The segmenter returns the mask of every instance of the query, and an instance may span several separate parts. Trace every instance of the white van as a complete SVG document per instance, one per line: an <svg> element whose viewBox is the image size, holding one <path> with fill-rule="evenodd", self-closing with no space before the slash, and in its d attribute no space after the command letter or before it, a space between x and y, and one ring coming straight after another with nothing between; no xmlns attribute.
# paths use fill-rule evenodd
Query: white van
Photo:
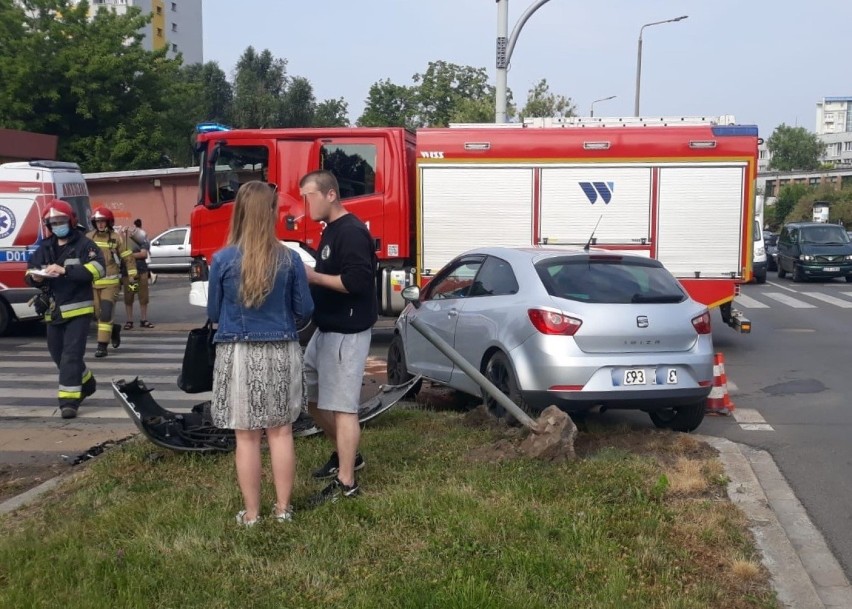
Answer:
<svg viewBox="0 0 852 609"><path fill-rule="evenodd" d="M47 160L0 164L0 337L7 332L12 322L40 318L28 301L38 292L26 284L24 277L28 259L39 246L44 234L41 222L41 215L50 199L58 198L68 202L74 211L80 224L88 228L91 208L87 186L78 164Z"/></svg>

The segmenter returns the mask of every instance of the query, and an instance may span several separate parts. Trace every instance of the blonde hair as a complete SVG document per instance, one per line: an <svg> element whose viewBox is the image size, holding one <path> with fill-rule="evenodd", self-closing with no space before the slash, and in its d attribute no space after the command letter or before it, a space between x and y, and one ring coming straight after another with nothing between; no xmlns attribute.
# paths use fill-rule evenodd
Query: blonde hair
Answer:
<svg viewBox="0 0 852 609"><path fill-rule="evenodd" d="M251 181L241 186L235 200L231 222L228 244L236 246L242 254L239 296L244 306L251 308L259 308L271 292L277 272L284 265L289 265L291 258L280 255L286 247L277 239L275 227L277 220L277 197L273 189L262 181Z"/></svg>

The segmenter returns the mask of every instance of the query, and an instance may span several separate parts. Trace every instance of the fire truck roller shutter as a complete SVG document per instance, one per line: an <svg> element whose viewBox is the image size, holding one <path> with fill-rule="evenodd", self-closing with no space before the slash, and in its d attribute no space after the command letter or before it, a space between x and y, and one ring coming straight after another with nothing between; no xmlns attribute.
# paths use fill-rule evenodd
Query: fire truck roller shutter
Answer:
<svg viewBox="0 0 852 609"><path fill-rule="evenodd" d="M470 248L495 245L512 246L531 245L532 239L533 169L528 167L513 167L432 165L421 168L421 198L420 235L423 257L423 268L435 272L457 255Z"/></svg>

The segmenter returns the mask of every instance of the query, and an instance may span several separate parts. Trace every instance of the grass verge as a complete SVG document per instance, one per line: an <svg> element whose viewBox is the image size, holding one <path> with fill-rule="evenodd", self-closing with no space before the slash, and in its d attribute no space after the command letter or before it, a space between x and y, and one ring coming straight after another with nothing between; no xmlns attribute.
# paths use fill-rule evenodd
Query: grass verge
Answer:
<svg viewBox="0 0 852 609"><path fill-rule="evenodd" d="M477 423L459 413L395 410L375 422L363 434L362 449L368 464L361 476L362 498L299 512L292 525L266 520L252 529L238 529L233 519L241 504L230 455L209 456L171 453L139 439L107 453L44 501L0 520L0 607L270 607L588 608L725 609L776 608L777 604L740 512L724 497L725 474L711 449L682 434L621 429L590 430L577 437L578 460L556 465L481 450L516 440L517 430ZM323 440L298 441L297 504L321 486L309 478L309 470L326 460L329 448ZM267 483L264 504L271 509L272 493Z"/></svg>

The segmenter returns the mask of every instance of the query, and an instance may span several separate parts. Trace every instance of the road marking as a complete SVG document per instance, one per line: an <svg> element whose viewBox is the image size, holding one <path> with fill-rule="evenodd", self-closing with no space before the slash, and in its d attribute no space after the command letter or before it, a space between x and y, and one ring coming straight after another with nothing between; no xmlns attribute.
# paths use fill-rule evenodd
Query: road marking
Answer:
<svg viewBox="0 0 852 609"><path fill-rule="evenodd" d="M793 308L805 309L803 308L816 308L816 306L780 293L772 292L764 292L763 295Z"/></svg>
<svg viewBox="0 0 852 609"><path fill-rule="evenodd" d="M161 390L157 389L150 394L158 401L183 401L202 402L212 399L212 392L190 394L177 390ZM13 391L11 397L18 399L34 399L57 400L57 388L36 389L24 388L18 388ZM115 399L111 387L107 388L99 388L93 396L85 400L84 405L88 404L89 400L96 401L101 400L115 403Z"/></svg>
<svg viewBox="0 0 852 609"><path fill-rule="evenodd" d="M4 406L0 405L0 418L57 418L61 417L58 407L38 407ZM91 407L84 401L75 419L122 419L131 422L122 406L98 407ZM191 412L191 407L176 407L168 410L178 413L186 413Z"/></svg>
<svg viewBox="0 0 852 609"><path fill-rule="evenodd" d="M9 373L0 373L0 383L5 382L32 383L43 383L47 380L50 384L54 379L54 375L44 373L36 375ZM178 374L177 370L174 374L167 376L151 376L145 375L143 379L147 387L156 389L158 385L167 385L175 388L177 380ZM97 381L99 385L102 383L109 384L113 379L111 374L109 379L97 371L93 369ZM14 391L14 389L8 388L8 391Z"/></svg>
<svg viewBox="0 0 852 609"><path fill-rule="evenodd" d="M747 296L741 294L735 297L735 303L744 307L749 308L756 309L765 308L769 308L769 306Z"/></svg>
<svg viewBox="0 0 852 609"><path fill-rule="evenodd" d="M812 298L843 308L852 308L852 302L821 293L817 292L803 292L803 294Z"/></svg>
<svg viewBox="0 0 852 609"><path fill-rule="evenodd" d="M148 360L155 359L182 360L185 354L176 352L168 353L129 353L112 351L109 357L118 358L125 360ZM41 350L35 351L19 351L15 353L15 357L27 357L50 358L45 347ZM86 354L85 359L89 361L89 354ZM94 359L93 352L90 357Z"/></svg>
<svg viewBox="0 0 852 609"><path fill-rule="evenodd" d="M161 363L148 363L144 362L132 363L114 363L100 359L86 358L86 365L90 369L97 375L100 373L109 373L110 371L123 370L133 372L151 370L160 370L173 368L178 372L181 366L177 361L172 361ZM0 369L36 369L49 368L56 371L56 365L50 360L48 354L44 353L44 361L20 361L4 362L0 363Z"/></svg>
<svg viewBox="0 0 852 609"><path fill-rule="evenodd" d="M756 409L744 408L738 408L733 411L733 416L742 429L748 431L774 431L771 425L767 424L765 420L760 413Z"/></svg>
<svg viewBox="0 0 852 609"><path fill-rule="evenodd" d="M794 293L798 293L798 291L778 283L772 282L767 282L768 284L773 286L779 289L781 289Z"/></svg>

